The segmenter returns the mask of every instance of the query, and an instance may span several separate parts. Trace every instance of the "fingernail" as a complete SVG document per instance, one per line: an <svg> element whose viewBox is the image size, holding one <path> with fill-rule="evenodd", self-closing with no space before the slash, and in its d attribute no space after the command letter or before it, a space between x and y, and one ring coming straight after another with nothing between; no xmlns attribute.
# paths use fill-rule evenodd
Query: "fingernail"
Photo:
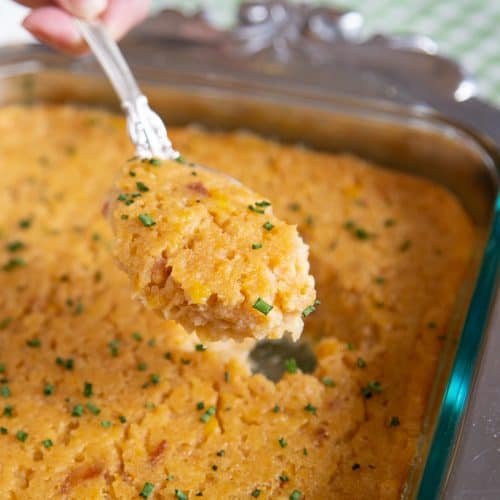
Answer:
<svg viewBox="0 0 500 500"><path fill-rule="evenodd" d="M58 3L65 9L69 12L78 17L87 19L91 19L96 17L104 11L107 6L107 0L58 0Z"/></svg>

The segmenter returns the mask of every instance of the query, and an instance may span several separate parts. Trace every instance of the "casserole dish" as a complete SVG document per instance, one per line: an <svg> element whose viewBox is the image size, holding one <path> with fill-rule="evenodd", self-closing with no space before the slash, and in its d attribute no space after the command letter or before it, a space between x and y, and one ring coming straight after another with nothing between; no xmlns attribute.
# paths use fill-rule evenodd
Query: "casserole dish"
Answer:
<svg viewBox="0 0 500 500"><path fill-rule="evenodd" d="M290 142L299 141L319 150L347 151L400 170L429 178L447 187L458 197L474 221L476 232L476 248L466 279L455 304L454 319L443 349L422 430L421 439L404 492L405 497L436 498L454 486L447 485L468 396L478 372L481 349L493 350L498 338L486 329L489 308L495 291L499 250L498 153L500 138L499 112L474 97L474 84L457 65L433 54L433 45L425 38L391 39L380 37L364 41L359 38L355 14L290 6L279 1L268 5L253 3L241 8L240 27L229 33L219 32L204 24L200 18L187 19L173 12L163 14L130 36L124 47L154 107L174 124L197 122L213 128L231 129L243 127ZM39 47L19 47L1 51L1 103L40 102L68 102L111 107L117 107L113 94L91 59L74 62ZM494 385L495 372L482 374L481 383Z"/></svg>

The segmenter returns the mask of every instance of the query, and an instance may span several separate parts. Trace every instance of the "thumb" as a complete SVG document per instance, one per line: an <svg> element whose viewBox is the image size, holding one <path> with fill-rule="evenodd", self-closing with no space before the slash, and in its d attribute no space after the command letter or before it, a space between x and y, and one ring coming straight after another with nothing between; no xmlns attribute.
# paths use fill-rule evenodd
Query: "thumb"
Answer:
<svg viewBox="0 0 500 500"><path fill-rule="evenodd" d="M103 12L106 8L108 4L108 0L55 0L61 7L74 16L86 19L92 19L96 17Z"/></svg>

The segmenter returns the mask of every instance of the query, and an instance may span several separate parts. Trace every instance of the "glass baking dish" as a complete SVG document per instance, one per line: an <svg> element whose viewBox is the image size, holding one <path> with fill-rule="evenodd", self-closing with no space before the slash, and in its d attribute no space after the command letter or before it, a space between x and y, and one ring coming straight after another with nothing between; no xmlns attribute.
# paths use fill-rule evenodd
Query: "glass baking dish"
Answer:
<svg viewBox="0 0 500 500"><path fill-rule="evenodd" d="M433 179L455 193L476 223L476 246L466 279L456 301L453 319L437 370L421 432L421 440L402 496L429 500L444 495L460 431L460 427L481 358L481 350L489 347L493 331L487 332L488 315L497 284L497 272L500 249L500 203L498 193L498 177L500 137L500 113L473 97L473 83L454 63L427 53L421 39L390 39L378 37L367 41L356 40L345 21L346 14L326 9L305 9L278 2L289 15L278 29L269 12L257 19L250 10L259 3L242 8L239 28L231 32L219 32L204 24L199 17L190 19L170 11L153 20L125 42L126 53L154 109L176 125L198 122L210 128L227 129L244 128L285 141L304 143L319 150L348 151L392 168ZM0 103L63 102L117 108L116 96L91 58L73 61L37 46L5 48L0 51ZM322 39L302 28L315 26L310 19L322 20L336 37ZM290 40L283 27L302 21L301 36Z"/></svg>

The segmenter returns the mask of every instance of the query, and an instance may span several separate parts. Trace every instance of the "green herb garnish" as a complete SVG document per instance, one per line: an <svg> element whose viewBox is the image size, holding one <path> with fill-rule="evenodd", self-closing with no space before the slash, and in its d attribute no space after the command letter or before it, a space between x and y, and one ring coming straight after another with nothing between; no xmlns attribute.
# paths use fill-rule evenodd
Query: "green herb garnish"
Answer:
<svg viewBox="0 0 500 500"><path fill-rule="evenodd" d="M310 403L308 403L304 408L305 411L309 412L314 415L317 415L317 407L313 405Z"/></svg>
<svg viewBox="0 0 500 500"><path fill-rule="evenodd" d="M99 415L101 410L96 406L91 403L87 403L86 406L89 412L96 416Z"/></svg>
<svg viewBox="0 0 500 500"><path fill-rule="evenodd" d="M275 404L272 411L275 413L279 413L280 411L280 406L277 404Z"/></svg>
<svg viewBox="0 0 500 500"><path fill-rule="evenodd" d="M117 357L119 353L119 341L120 340L114 339L108 343L108 347L110 350L112 357Z"/></svg>
<svg viewBox="0 0 500 500"><path fill-rule="evenodd" d="M118 418L119 421L121 421L119 422L123 424L127 422L127 420L125 416L124 415L120 415Z"/></svg>
<svg viewBox="0 0 500 500"><path fill-rule="evenodd" d="M17 431L16 436L17 440L22 441L20 442L24 442L26 441L28 437L28 433L22 430L18 430L20 431Z"/></svg>
<svg viewBox="0 0 500 500"><path fill-rule="evenodd" d="M295 358L289 358L284 361L285 366L285 369L288 373L293 374L297 372L298 368L297 362L296 362Z"/></svg>
<svg viewBox="0 0 500 500"><path fill-rule="evenodd" d="M157 385L160 381L160 375L158 374L151 374L150 379L150 380L152 384Z"/></svg>
<svg viewBox="0 0 500 500"><path fill-rule="evenodd" d="M32 219L30 218L24 218L19 221L18 226L22 229L26 229L30 228L32 223Z"/></svg>
<svg viewBox="0 0 500 500"><path fill-rule="evenodd" d="M137 365L137 369L140 371L145 371L147 368L147 363L140 361Z"/></svg>
<svg viewBox="0 0 500 500"><path fill-rule="evenodd" d="M149 191L149 187L142 182L141 181L137 181L136 184L137 188L140 192L144 193Z"/></svg>
<svg viewBox="0 0 500 500"><path fill-rule="evenodd" d="M179 500L188 500L188 495L182 491L177 489L175 489L175 497Z"/></svg>
<svg viewBox="0 0 500 500"><path fill-rule="evenodd" d="M252 491L251 496L256 498L260 496L261 490L256 488Z"/></svg>
<svg viewBox="0 0 500 500"><path fill-rule="evenodd" d="M33 338L26 341L26 345L33 348L37 348L41 346L41 342L40 339L36 338Z"/></svg>
<svg viewBox="0 0 500 500"><path fill-rule="evenodd" d="M155 225L156 223L152 218L151 216L146 213L143 213L138 216L138 217L141 223L146 227L151 227Z"/></svg>
<svg viewBox="0 0 500 500"><path fill-rule="evenodd" d="M24 243L22 241L16 240L11 242L10 242L6 245L6 249L10 252L16 252L25 248L26 247Z"/></svg>
<svg viewBox="0 0 500 500"><path fill-rule="evenodd" d="M50 439L46 439L41 442L41 443L44 448L48 449L52 447L53 445L53 441Z"/></svg>
<svg viewBox="0 0 500 500"><path fill-rule="evenodd" d="M364 368L366 367L366 363L364 359L360 357L358 357L356 363L357 367L360 368Z"/></svg>
<svg viewBox="0 0 500 500"><path fill-rule="evenodd" d="M323 377L322 379L322 383L326 386L329 387L335 387L336 385L333 379L329 377Z"/></svg>
<svg viewBox="0 0 500 500"><path fill-rule="evenodd" d="M392 427L396 427L400 425L400 420L398 416L392 416L389 422L389 426Z"/></svg>
<svg viewBox="0 0 500 500"><path fill-rule="evenodd" d="M225 455L225 450L222 449L217 452L216 453L217 456L221 457Z"/></svg>
<svg viewBox="0 0 500 500"><path fill-rule="evenodd" d="M260 249L264 246L260 243L256 243L252 244L251 248L255 250L256 249Z"/></svg>
<svg viewBox="0 0 500 500"><path fill-rule="evenodd" d="M263 225L262 227L268 231L271 231L274 227L274 225L268 221L266 221Z"/></svg>
<svg viewBox="0 0 500 500"><path fill-rule="evenodd" d="M52 395L55 391L55 387L54 385L46 382L43 388L43 394L46 395Z"/></svg>
<svg viewBox="0 0 500 500"><path fill-rule="evenodd" d="M14 408L12 405L8 405L4 407L3 413L2 415L6 417L11 417L13 416Z"/></svg>
<svg viewBox="0 0 500 500"><path fill-rule="evenodd" d="M320 300L315 300L314 303L308 306L303 310L302 315L305 319L307 317L316 311L317 306L321 304Z"/></svg>
<svg viewBox="0 0 500 500"><path fill-rule="evenodd" d="M84 384L83 395L86 397L91 397L93 394L93 387L92 383L88 382L84 382Z"/></svg>
<svg viewBox="0 0 500 500"><path fill-rule="evenodd" d="M61 357L57 357L56 360L56 364L66 369L67 370L73 370L74 366L74 359L70 358L65 359Z"/></svg>
<svg viewBox="0 0 500 500"><path fill-rule="evenodd" d="M143 339L142 335L138 332L136 331L132 333L132 338L138 342L142 341Z"/></svg>
<svg viewBox="0 0 500 500"><path fill-rule="evenodd" d="M140 497L145 498L147 499L152 493L155 487L154 484L153 484L149 482L145 482L141 491L139 495ZM150 160L151 163L154 160Z"/></svg>
<svg viewBox="0 0 500 500"><path fill-rule="evenodd" d="M293 490L289 497L289 500L301 500L302 498L302 494L300 490Z"/></svg>
<svg viewBox="0 0 500 500"><path fill-rule="evenodd" d="M108 420L105 420L101 421L101 427L106 428L110 428L112 426L112 422Z"/></svg>
<svg viewBox="0 0 500 500"><path fill-rule="evenodd" d="M267 316L269 313L273 308L273 306L265 302L262 298L258 297L256 301L253 305L253 308L257 310L263 314Z"/></svg>
<svg viewBox="0 0 500 500"><path fill-rule="evenodd" d="M26 265L26 261L23 259L19 257L14 257L10 259L3 265L2 269L7 272L13 271L14 270L20 267L22 267Z"/></svg>
<svg viewBox="0 0 500 500"><path fill-rule="evenodd" d="M281 482L287 482L289 481L289 477L286 475L279 475L278 478Z"/></svg>
<svg viewBox="0 0 500 500"><path fill-rule="evenodd" d="M266 213L265 212L265 210L260 208L258 208L252 205L248 205L248 209L255 213L262 214Z"/></svg>
<svg viewBox="0 0 500 500"><path fill-rule="evenodd" d="M271 203L268 201L262 200L264 201L256 202L255 201L255 206L260 207L266 207L271 206Z"/></svg>
<svg viewBox="0 0 500 500"><path fill-rule="evenodd" d="M73 407L71 415L76 417L80 417L83 415L84 411L84 407L80 404L78 404Z"/></svg>
<svg viewBox="0 0 500 500"><path fill-rule="evenodd" d="M208 422L213 415L215 415L216 411L216 410L215 406L209 406L203 415L201 415L200 420L201 422L206 423Z"/></svg>
<svg viewBox="0 0 500 500"><path fill-rule="evenodd" d="M278 440L278 442L281 448L283 448L287 447L288 443L286 439L284 437L280 437Z"/></svg>
<svg viewBox="0 0 500 500"><path fill-rule="evenodd" d="M197 351L202 352L206 350L207 350L207 346L204 346L206 345L199 343L201 344L196 344L195 349Z"/></svg>
<svg viewBox="0 0 500 500"><path fill-rule="evenodd" d="M11 396L11 391L9 387L10 386L5 385L1 387L0 388L0 396L7 398Z"/></svg>
<svg viewBox="0 0 500 500"><path fill-rule="evenodd" d="M156 158L153 158L149 160L149 163L154 166L160 166L161 164L161 160Z"/></svg>

